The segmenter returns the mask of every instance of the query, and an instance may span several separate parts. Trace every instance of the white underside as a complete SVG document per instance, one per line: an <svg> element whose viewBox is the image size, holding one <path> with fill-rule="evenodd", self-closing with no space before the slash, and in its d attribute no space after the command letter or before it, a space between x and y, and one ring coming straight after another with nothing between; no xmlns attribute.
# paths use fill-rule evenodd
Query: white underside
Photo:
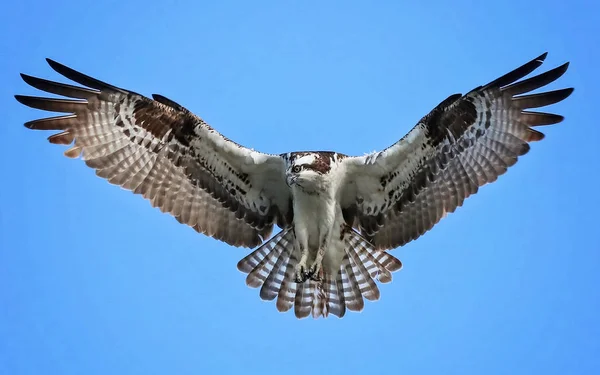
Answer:
<svg viewBox="0 0 600 375"><path fill-rule="evenodd" d="M294 188L294 223L296 238L295 249L299 260L301 256L301 250L304 246L308 246L308 252L307 266L313 264L320 248L324 249L323 271L336 276L345 254L345 246L341 237L341 233L344 223L342 212L340 207L333 198L328 198L322 194L306 194L298 188Z"/></svg>

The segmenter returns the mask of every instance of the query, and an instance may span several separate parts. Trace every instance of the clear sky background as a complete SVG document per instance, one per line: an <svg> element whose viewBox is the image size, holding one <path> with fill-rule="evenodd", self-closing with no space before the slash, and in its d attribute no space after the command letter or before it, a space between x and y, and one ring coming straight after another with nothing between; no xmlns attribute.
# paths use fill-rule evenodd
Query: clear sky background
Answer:
<svg viewBox="0 0 600 375"><path fill-rule="evenodd" d="M599 177L598 70L600 35L598 5L576 1L433 2L407 5L400 1L188 1L25 1L5 3L0 21L0 140L0 374L201 374L214 372L276 374L345 374L377 372L411 374L587 374L600 373L600 302ZM235 263L249 252L197 234L143 200L100 179L80 161L62 157L64 148L46 143L48 133L28 131L22 124L45 114L16 103L13 94L38 94L19 79L20 72L57 80L58 76L43 61L47 56L108 82L145 94L160 93L185 105L229 138L264 152L323 149L358 155L386 147L404 135L425 114L446 97L490 81L548 50L544 71L570 60L570 70L551 88L576 87L574 95L551 109L567 118L562 124L542 129L547 137L496 183L486 187L419 240L392 252L405 264L392 283L382 286L381 301L367 302L363 313L348 313L343 319L297 320L292 313L277 313L274 303L260 301L257 290L248 288Z"/></svg>

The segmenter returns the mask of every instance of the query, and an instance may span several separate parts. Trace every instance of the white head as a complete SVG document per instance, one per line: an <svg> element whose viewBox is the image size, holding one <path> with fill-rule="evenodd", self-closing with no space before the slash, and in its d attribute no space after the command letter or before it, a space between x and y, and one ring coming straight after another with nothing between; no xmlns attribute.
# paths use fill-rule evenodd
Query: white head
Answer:
<svg viewBox="0 0 600 375"><path fill-rule="evenodd" d="M291 187L296 186L308 193L318 191L327 175L331 170L332 166L337 160L337 154L330 152L298 152L287 154L286 160L287 164L286 173L286 178L287 184Z"/></svg>

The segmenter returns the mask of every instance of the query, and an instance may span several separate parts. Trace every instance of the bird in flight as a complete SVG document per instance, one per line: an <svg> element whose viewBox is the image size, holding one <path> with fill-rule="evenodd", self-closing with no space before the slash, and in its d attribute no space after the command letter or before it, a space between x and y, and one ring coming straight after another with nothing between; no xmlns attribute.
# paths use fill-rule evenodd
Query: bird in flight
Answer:
<svg viewBox="0 0 600 375"><path fill-rule="evenodd" d="M82 86L60 83L21 74L24 81L35 88L64 98L53 98L15 95L18 102L33 108L63 114L24 123L28 129L59 131L48 138L50 144L73 145L63 153L70 158L80 157L101 177L149 200L151 204L199 232L236 247L257 248L238 263L238 270L247 273L246 284L259 289L263 300L275 300L278 311L294 310L296 317L344 316L346 310L362 311L365 300L378 300L380 292L376 282L387 283L403 264L387 251L402 246L424 234L484 185L494 181L530 149L530 142L541 140L545 136L535 127L559 123L564 119L561 115L529 110L561 102L573 92L572 88L536 93L531 92L556 80L566 72L568 63L530 78L523 79L543 64L545 53L516 69L465 94L451 95L420 120L406 136L384 150L361 156L351 156L329 151L308 151L268 154L245 147L223 136L199 117L171 99L155 94L150 98L103 82L47 58L50 68ZM271 236L275 224L281 231Z"/></svg>

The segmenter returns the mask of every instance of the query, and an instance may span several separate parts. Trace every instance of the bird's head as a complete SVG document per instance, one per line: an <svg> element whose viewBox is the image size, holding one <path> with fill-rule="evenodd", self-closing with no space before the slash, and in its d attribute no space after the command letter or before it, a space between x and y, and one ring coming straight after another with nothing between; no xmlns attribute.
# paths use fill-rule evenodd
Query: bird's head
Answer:
<svg viewBox="0 0 600 375"><path fill-rule="evenodd" d="M286 180L289 187L296 186L307 192L315 192L323 182L323 177L330 172L333 163L333 159L330 153L318 152L298 152L289 154L286 173Z"/></svg>

